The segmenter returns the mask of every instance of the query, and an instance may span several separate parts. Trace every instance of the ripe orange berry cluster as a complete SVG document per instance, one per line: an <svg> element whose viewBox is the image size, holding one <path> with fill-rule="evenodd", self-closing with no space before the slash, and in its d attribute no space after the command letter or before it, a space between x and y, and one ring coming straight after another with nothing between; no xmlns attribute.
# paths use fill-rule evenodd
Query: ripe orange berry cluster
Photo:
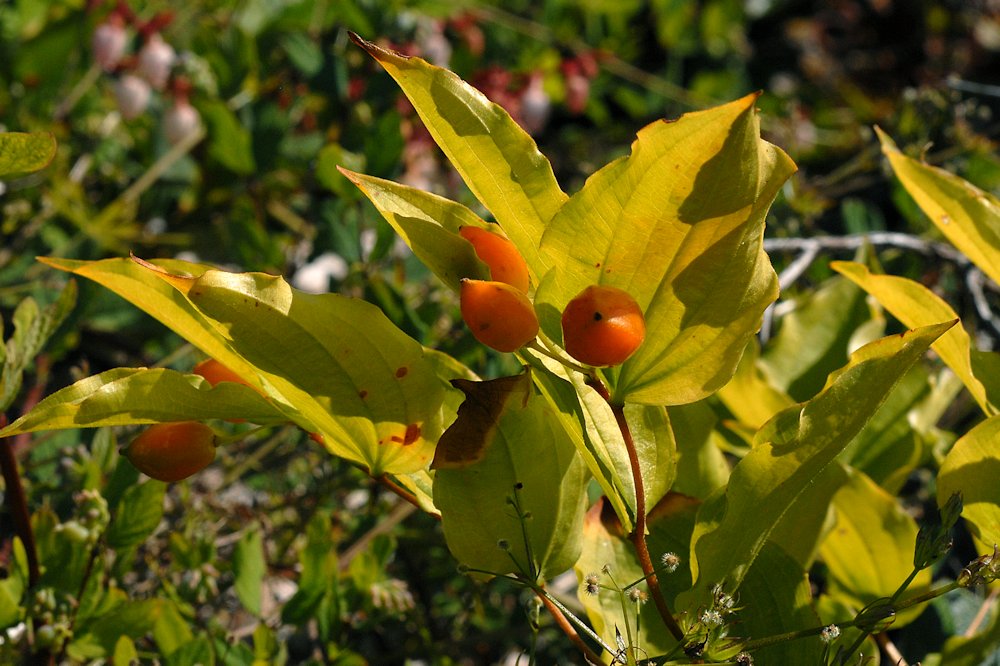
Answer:
<svg viewBox="0 0 1000 666"><path fill-rule="evenodd" d="M477 255L490 269L491 280L462 279L461 288L461 310L463 318L477 340L498 351L511 352L531 342L538 334L539 324L533 305L527 296L530 281L527 264L512 242L500 234L479 227L463 226L458 233L471 243ZM564 310L561 320L565 350L577 361L591 366L611 366L621 364L638 349L645 336L645 323L642 310L628 292L610 286L592 285L573 298Z"/></svg>

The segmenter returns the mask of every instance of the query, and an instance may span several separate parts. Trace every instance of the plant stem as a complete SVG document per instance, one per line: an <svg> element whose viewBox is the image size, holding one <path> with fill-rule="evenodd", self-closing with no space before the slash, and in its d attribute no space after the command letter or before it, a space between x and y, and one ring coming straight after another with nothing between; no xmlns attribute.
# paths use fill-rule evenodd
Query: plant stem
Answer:
<svg viewBox="0 0 1000 666"><path fill-rule="evenodd" d="M629 537L634 547L656 607L664 623L676 640L683 641L684 632L675 620L658 584L658 578L648 550L646 539L646 515L645 496L641 469L635 444L625 417L623 405L612 405L612 409L623 436L630 463L636 495L636 512L635 529Z"/></svg>
<svg viewBox="0 0 1000 666"><path fill-rule="evenodd" d="M830 625L826 625L765 637L747 642L744 646L746 650L750 651L787 641L818 635ZM947 593L961 586L955 581L907 599L892 606L897 611L928 601ZM832 623L841 628L849 628L857 626L856 618L842 622Z"/></svg>
<svg viewBox="0 0 1000 666"><path fill-rule="evenodd" d="M638 454L624 412L624 406L612 403L610 394L603 383L592 378L589 383L610 405L623 437L629 459L635 490L636 499L635 506L636 515L634 531L628 536L635 550L656 607L666 627L678 642L684 641L684 632L674 618L659 586L656 571L651 559L646 541L646 506L644 486Z"/></svg>
<svg viewBox="0 0 1000 666"><path fill-rule="evenodd" d="M352 560L360 553L379 535L389 532L418 509L415 505L400 501L387 516L366 532L356 541L343 551L338 557L338 569L343 572L347 570Z"/></svg>
<svg viewBox="0 0 1000 666"><path fill-rule="evenodd" d="M28 567L29 587L34 587L40 576L40 570L36 546L30 520L26 497L17 467L17 461L13 450L14 440L3 438L0 442L0 470L4 479L6 500L14 526L15 535L20 538L25 549ZM6 426L7 418L5 414L0 414L0 427Z"/></svg>
<svg viewBox="0 0 1000 666"><path fill-rule="evenodd" d="M557 362L570 369L585 375L595 382L597 380L595 374L594 369L575 363L556 354L550 351L540 344L537 339L528 343L525 347Z"/></svg>
<svg viewBox="0 0 1000 666"><path fill-rule="evenodd" d="M415 495L410 492L394 481L387 475L384 474L375 478L378 482L397 495L417 508L423 509ZM429 514L440 521L440 514Z"/></svg>
<svg viewBox="0 0 1000 666"><path fill-rule="evenodd" d="M519 579L528 584L536 594L560 628L582 653L588 662L597 666L601 666L603 662L598 654L586 644L568 619L564 607L541 587L522 577ZM595 633L590 638L595 638L608 653L613 653L600 639Z"/></svg>

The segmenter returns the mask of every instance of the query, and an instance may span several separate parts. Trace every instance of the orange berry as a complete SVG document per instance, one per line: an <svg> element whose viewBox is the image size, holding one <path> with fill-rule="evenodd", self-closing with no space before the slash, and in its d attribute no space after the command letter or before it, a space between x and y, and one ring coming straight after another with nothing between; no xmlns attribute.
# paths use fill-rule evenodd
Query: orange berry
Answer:
<svg viewBox="0 0 1000 666"><path fill-rule="evenodd" d="M644 339L645 325L643 314L635 300L625 291L609 286L593 285L585 289L568 303L561 317L564 348L574 359L591 366L611 366L621 364L636 351Z"/></svg>
<svg viewBox="0 0 1000 666"><path fill-rule="evenodd" d="M167 482L172 482L184 479L207 467L215 458L215 433L208 425L195 421L187 421L155 424L144 431L124 449L123 453L136 468L152 478Z"/></svg>
<svg viewBox="0 0 1000 666"><path fill-rule="evenodd" d="M209 383L213 387L222 382L230 382L237 383L252 387L252 385L232 370L218 361L210 358L199 363L193 368L192 373L199 375L206 379Z"/></svg>
<svg viewBox="0 0 1000 666"><path fill-rule="evenodd" d="M504 282L463 279L461 283L461 293L460 297L462 317L478 341L500 352L512 352L534 339L539 329L539 323L532 304L522 292Z"/></svg>
<svg viewBox="0 0 1000 666"><path fill-rule="evenodd" d="M508 284L525 293L529 290L529 276L527 264L513 243L504 236L485 229L473 226L461 226L458 233L473 245L477 257L489 267L492 280Z"/></svg>

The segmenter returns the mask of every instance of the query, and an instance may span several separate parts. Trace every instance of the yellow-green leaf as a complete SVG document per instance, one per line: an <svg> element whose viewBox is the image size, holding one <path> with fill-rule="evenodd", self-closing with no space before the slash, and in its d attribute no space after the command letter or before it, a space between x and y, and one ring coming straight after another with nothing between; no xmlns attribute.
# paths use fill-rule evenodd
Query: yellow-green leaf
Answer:
<svg viewBox="0 0 1000 666"><path fill-rule="evenodd" d="M0 178L7 179L19 177L45 168L55 156L57 147L56 140L52 133L31 133L7 132L0 134Z"/></svg>
<svg viewBox="0 0 1000 666"><path fill-rule="evenodd" d="M726 105L685 115L674 122L656 122L640 130L630 155L602 167L562 208L546 229L541 248L545 261L554 267L540 284L535 301L543 330L550 339L561 341L560 314L568 302L587 286L600 283L626 290L638 302L646 317L645 343L621 368L606 372L615 402L631 401L655 404L689 403L715 392L730 379L750 337L759 327L763 311L778 295L777 279L762 246L765 213L779 189L796 167L783 151L760 139L754 94Z"/></svg>
<svg viewBox="0 0 1000 666"><path fill-rule="evenodd" d="M826 564L829 575L829 594L841 597L858 609L879 598L891 596L913 570L913 551L918 529L912 517L904 511L895 498L861 472L843 468L848 478L834 496L835 524L820 547L820 555ZM907 594L925 592L931 581L931 569L925 569L914 577ZM898 614L892 627L897 628L911 622L925 609L918 605Z"/></svg>
<svg viewBox="0 0 1000 666"><path fill-rule="evenodd" d="M959 319L954 311L948 304L926 287L910 279L896 276L872 274L865 265L852 262L832 262L831 267L851 280L875 298L887 310L910 329L938 322ZM972 340L960 322L941 337L931 346L962 381L976 401L987 415L997 414L997 406L991 403L986 389L974 373L971 358L973 349Z"/></svg>
<svg viewBox="0 0 1000 666"><path fill-rule="evenodd" d="M550 163L538 150L534 141L509 115L503 108L487 99L483 94L448 70L432 65L417 57L408 57L382 48L351 33L352 39L382 65L401 87L434 139L476 196L491 213L523 255L535 280L543 274L545 263L538 250L544 228L567 199L554 177Z"/></svg>
<svg viewBox="0 0 1000 666"><path fill-rule="evenodd" d="M221 419L243 419L258 423L275 423L286 419L283 413L253 389L231 382L221 383L213 388L202 378L196 375L187 375L168 369L118 368L85 378L45 398L33 409L0 431L0 438L33 431L156 423L171 421Z"/></svg>
<svg viewBox="0 0 1000 666"><path fill-rule="evenodd" d="M883 151L900 181L919 206L947 239L996 282L1000 283L1000 202L992 195L974 186L962 178L904 155L887 135L877 129Z"/></svg>
<svg viewBox="0 0 1000 666"><path fill-rule="evenodd" d="M448 387L437 375L423 348L393 325L379 308L367 302L332 294L308 294L291 288L282 278L259 273L232 273L210 270L197 277L174 274L150 266L146 269L177 289L224 340L252 366L272 396L277 396L295 412L291 415L298 424L322 435L330 452L363 464L372 475L412 472L427 466L443 427L443 408Z"/></svg>
<svg viewBox="0 0 1000 666"><path fill-rule="evenodd" d="M854 352L848 365L832 374L825 389L808 403L782 411L757 432L752 450L735 466L726 490L710 497L702 507L693 539L692 570L696 581L695 586L686 598L688 602L704 599L713 584L723 580L737 586L777 523L795 500L862 428L900 378L923 354L932 342L952 326L952 321L877 340Z"/></svg>
<svg viewBox="0 0 1000 666"><path fill-rule="evenodd" d="M981 423L958 440L947 455L939 471L937 482L937 493L939 504L943 505L953 493L962 492L964 503L963 516L970 526L972 532L979 542L987 548L1000 543L1000 485L997 481L1000 470L1000 453L996 447L1000 439L1000 414Z"/></svg>
<svg viewBox="0 0 1000 666"><path fill-rule="evenodd" d="M340 168L341 172L366 195L421 261L450 288L458 292L461 278L490 279L489 269L477 257L470 243L457 234L462 226L486 227L487 223L466 207L437 195L386 180L356 173Z"/></svg>
<svg viewBox="0 0 1000 666"><path fill-rule="evenodd" d="M434 503L440 509L443 530L449 549L459 562L474 569L500 574L518 571L528 575L533 568L544 579L568 570L580 555L582 522L585 509L587 470L571 441L551 412L547 402L535 394L529 375L524 373L515 387L505 386L496 426L478 462L464 467L435 470ZM477 389L467 384L463 390L474 395ZM531 515L519 519L518 510Z"/></svg>

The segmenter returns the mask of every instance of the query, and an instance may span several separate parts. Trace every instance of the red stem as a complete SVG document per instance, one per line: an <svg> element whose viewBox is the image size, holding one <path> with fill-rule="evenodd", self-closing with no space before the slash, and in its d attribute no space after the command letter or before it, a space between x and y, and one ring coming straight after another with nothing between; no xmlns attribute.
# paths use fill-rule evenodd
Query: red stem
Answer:
<svg viewBox="0 0 1000 666"><path fill-rule="evenodd" d="M14 441L6 439L0 439L0 465L6 488L6 502L10 511L15 533L21 540L26 552L29 578L29 587L34 587L40 576L40 570L36 546L30 520L26 497L17 466L17 462L14 452ZM0 427L6 426L7 418L5 414L0 414Z"/></svg>
<svg viewBox="0 0 1000 666"><path fill-rule="evenodd" d="M611 407L623 437L628 455L635 488L635 503L636 517L634 529L629 538L635 550L656 607L666 627L678 642L684 640L684 632L675 619L660 589L654 566L651 559L646 541L646 506L644 486L637 450L624 414L624 406L612 403L610 394L602 382L592 379L588 383L606 400Z"/></svg>
<svg viewBox="0 0 1000 666"><path fill-rule="evenodd" d="M601 665L603 662L598 654L591 649L583 640L559 608L539 590L536 590L536 594L560 628L582 653L588 662L595 665Z"/></svg>

